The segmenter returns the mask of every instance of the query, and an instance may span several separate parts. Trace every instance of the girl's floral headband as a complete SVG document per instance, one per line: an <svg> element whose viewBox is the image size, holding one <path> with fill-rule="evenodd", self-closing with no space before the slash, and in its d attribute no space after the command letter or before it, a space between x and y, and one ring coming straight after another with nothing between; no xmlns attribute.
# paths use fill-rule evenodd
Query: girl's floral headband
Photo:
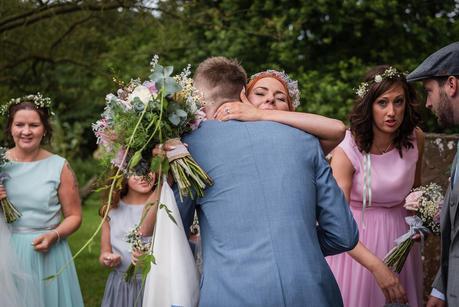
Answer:
<svg viewBox="0 0 459 307"><path fill-rule="evenodd" d="M372 83L380 83L385 79L392 79L399 78L403 76L403 74L399 72L395 67L390 66L381 74L376 74L372 80L365 82L360 83L359 87L355 90L355 93L361 98L363 98L367 93Z"/></svg>
<svg viewBox="0 0 459 307"><path fill-rule="evenodd" d="M278 79L282 80L282 81L285 85L287 88L289 96L291 100L291 102L294 108L297 108L300 104L300 92L298 86L298 81L294 80L291 79L286 73L282 71L282 72L274 70L266 70L253 75L252 75L250 79L251 81L257 79L264 77L274 76Z"/></svg>
<svg viewBox="0 0 459 307"><path fill-rule="evenodd" d="M41 93L38 92L37 94L33 95L28 95L18 98L14 98L12 99L8 102L0 107L0 114L3 115L7 115L9 110L12 105L21 104L19 103L29 102L35 105L37 109L48 109L49 111L49 115L54 115L54 113L50 110L51 106L51 99L48 97L43 97Z"/></svg>

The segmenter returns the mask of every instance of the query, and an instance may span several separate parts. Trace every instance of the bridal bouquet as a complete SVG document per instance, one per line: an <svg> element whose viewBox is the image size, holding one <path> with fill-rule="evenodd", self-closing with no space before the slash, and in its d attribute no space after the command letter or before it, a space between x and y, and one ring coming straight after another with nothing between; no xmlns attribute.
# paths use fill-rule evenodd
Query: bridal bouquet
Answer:
<svg viewBox="0 0 459 307"><path fill-rule="evenodd" d="M204 114L200 108L201 97L193 86L192 81L189 77L189 66L179 75L172 76L173 66L164 67L158 64L158 56L155 56L151 62L151 74L148 80L142 82L138 79L132 80L126 85L122 84L115 94L106 95L106 106L101 118L92 126L98 141L105 151L103 160L110 166L120 170L113 180L119 183L124 173L131 172L144 157L148 156L154 146L163 143L168 140L178 138L185 133L197 128L204 118ZM192 198L195 194L202 197L205 187L213 184L212 179L195 162L184 145L180 143L176 148L165 157L159 156L154 157L150 166L151 171L166 174L170 168L178 185L181 197L188 195Z"/></svg>
<svg viewBox="0 0 459 307"><path fill-rule="evenodd" d="M17 220L21 215L21 214L17 208L7 199L9 198L3 198L0 202L3 213L5 220L7 223L11 223ZM6 165L9 161L6 157L6 148L0 147L0 169ZM10 178L10 176L6 173L0 172L0 185L4 186L4 182Z"/></svg>
<svg viewBox="0 0 459 307"><path fill-rule="evenodd" d="M196 129L205 116L201 108L201 96L194 87L190 74L190 65L178 75L172 75L174 67L158 65L159 56L155 55L150 63L151 67L151 73L148 80L133 79L127 84L118 81L120 87L116 92L106 96L106 105L100 119L92 125L93 130L102 149L101 160L108 170L108 180L109 184L101 189L109 189L105 214L102 221L89 239L56 274L49 276L44 280L56 278L65 268L72 261L94 240L108 214L112 200L113 192L117 189L121 189L123 176L127 174L136 173L137 166L144 163L156 145L162 144L171 139L178 139L185 133ZM162 174L167 174L170 169L178 185L181 197L188 195L191 197L202 196L205 188L213 184L212 180L208 175L193 159L185 146L180 142L173 151L165 156L157 156L153 158L149 167L152 172L157 172L159 178L163 178ZM159 205L163 208L167 211L168 207Z"/></svg>
<svg viewBox="0 0 459 307"><path fill-rule="evenodd" d="M413 235L417 233L421 234L421 239L423 240L425 234L432 233L436 235L440 235L440 213L443 200L443 193L441 187L435 183L431 183L428 185L414 189L406 198L404 207L408 210L414 212L414 215L406 217L405 219L410 228L408 232L395 240L396 246L390 250L388 254L385 256L384 261L391 269L398 273L402 270L403 266L413 244L414 244Z"/></svg>

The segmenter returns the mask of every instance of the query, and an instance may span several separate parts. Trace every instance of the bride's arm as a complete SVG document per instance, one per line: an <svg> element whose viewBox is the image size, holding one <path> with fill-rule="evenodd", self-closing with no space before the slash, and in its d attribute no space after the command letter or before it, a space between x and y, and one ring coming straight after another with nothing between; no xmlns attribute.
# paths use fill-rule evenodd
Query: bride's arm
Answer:
<svg viewBox="0 0 459 307"><path fill-rule="evenodd" d="M241 96L244 102L232 102L226 103L219 107L215 114L215 119L220 120L260 121L261 120L273 121L292 126L318 137L323 150L326 155L340 143L344 137L346 128L342 121L315 114L309 113L295 112L275 110L266 110L258 109L251 104L244 96Z"/></svg>
<svg viewBox="0 0 459 307"><path fill-rule="evenodd" d="M315 114L309 113L296 112L273 110L259 110L261 114L261 120L273 121L292 126L318 137L323 151L324 151L325 155L332 151L344 138L346 127L342 121Z"/></svg>

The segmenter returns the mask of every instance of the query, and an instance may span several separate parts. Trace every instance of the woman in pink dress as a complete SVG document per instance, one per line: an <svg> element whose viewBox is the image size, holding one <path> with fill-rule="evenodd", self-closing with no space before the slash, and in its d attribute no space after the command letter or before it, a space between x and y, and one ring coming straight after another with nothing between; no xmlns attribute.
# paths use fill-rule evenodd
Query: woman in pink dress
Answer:
<svg viewBox="0 0 459 307"><path fill-rule="evenodd" d="M360 232L360 242L351 252L334 256L327 259L341 290L345 307L357 307L382 306L386 303L408 303L410 307L422 306L422 267L418 244L414 245L398 278L387 267L382 260L394 245L394 240L408 231L409 228L404 219L409 213L403 208L405 198L412 188L420 185L422 159L424 136L421 130L417 127L420 117L415 108L416 96L414 89L407 82L404 76L393 67L379 66L371 70L356 92L358 96L350 117L350 128L341 144L335 149L331 163L334 176L349 202Z"/></svg>

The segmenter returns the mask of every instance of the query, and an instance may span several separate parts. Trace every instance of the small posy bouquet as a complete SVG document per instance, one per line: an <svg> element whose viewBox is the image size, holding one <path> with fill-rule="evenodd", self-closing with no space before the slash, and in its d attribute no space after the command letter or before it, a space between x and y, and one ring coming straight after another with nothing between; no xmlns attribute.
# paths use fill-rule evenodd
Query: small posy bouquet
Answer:
<svg viewBox="0 0 459 307"><path fill-rule="evenodd" d="M155 264L155 260L154 256L150 252L151 244L151 240L146 240L141 234L139 230L140 226L137 224L134 228L129 231L126 237L126 242L130 244L131 248L131 252L135 250L139 251L139 252L143 253L138 260L142 265L136 266L131 263L125 273L125 281L130 282L135 274L137 269L144 267L150 263Z"/></svg>
<svg viewBox="0 0 459 307"><path fill-rule="evenodd" d="M384 261L391 269L398 273L402 270L403 266L413 244L414 244L413 235L417 233L421 235L421 240L423 240L425 234L432 233L436 235L440 235L440 217L441 207L443 203L443 193L441 187L435 183L431 184L414 189L406 198L404 207L408 210L414 212L414 215L406 217L405 219L410 228L408 232L395 240L396 246L390 250L388 254L385 256Z"/></svg>
<svg viewBox="0 0 459 307"><path fill-rule="evenodd" d="M7 197L0 200L1 206L5 220L7 223L11 223L17 220L21 215L20 211L11 203ZM9 161L6 157L6 148L2 147L0 147L0 169L6 165ZM9 179L10 179L10 176L6 173L0 172L0 185L4 186L4 182Z"/></svg>
<svg viewBox="0 0 459 307"><path fill-rule="evenodd" d="M151 62L151 73L149 80L142 82L138 79L132 80L126 85L122 84L115 94L106 95L106 106L101 118L92 126L98 141L105 151L103 160L111 167L117 168L123 173L130 173L144 157L148 156L154 146L163 143L168 140L179 138L185 133L197 128L204 118L204 114L201 109L201 97L193 85L192 80L188 77L190 73L189 66L179 75L172 76L173 66L164 67L158 64L158 56L155 56ZM214 183L204 170L193 160L186 147L181 144L172 152L167 154L167 157L157 156L153 158L150 167L150 171L166 174L170 168L179 188L181 197L187 195L191 197L195 195L202 196L204 188ZM124 174L120 173L114 177L114 181L119 181Z"/></svg>

